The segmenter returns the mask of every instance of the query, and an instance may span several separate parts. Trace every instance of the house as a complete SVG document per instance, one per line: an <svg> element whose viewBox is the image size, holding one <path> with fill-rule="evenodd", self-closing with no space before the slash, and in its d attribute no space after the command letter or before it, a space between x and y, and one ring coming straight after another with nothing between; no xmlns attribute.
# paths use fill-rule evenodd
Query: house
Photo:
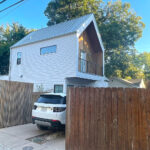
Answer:
<svg viewBox="0 0 150 150"><path fill-rule="evenodd" d="M112 77L114 78L110 78L109 81L109 87L116 87L131 88L146 88L146 86L143 79L135 79L127 80L119 78Z"/></svg>
<svg viewBox="0 0 150 150"><path fill-rule="evenodd" d="M86 86L95 87L107 87L107 82L105 82L106 79L104 75L104 49L100 34L93 14L88 14L88 15L48 27L35 31L31 33L18 42L10 48L10 60L9 79L12 81L29 82L34 83L34 91L42 90L43 91L62 92L66 92L67 87L72 86L79 86L88 87Z"/></svg>
<svg viewBox="0 0 150 150"><path fill-rule="evenodd" d="M0 75L0 80L9 80L9 76L7 75Z"/></svg>

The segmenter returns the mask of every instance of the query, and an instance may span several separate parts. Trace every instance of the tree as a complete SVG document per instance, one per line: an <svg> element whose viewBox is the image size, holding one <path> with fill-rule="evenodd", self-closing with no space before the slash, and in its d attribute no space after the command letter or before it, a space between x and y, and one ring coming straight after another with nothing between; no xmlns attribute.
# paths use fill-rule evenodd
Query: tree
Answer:
<svg viewBox="0 0 150 150"><path fill-rule="evenodd" d="M11 24L13 25L7 25L6 28L3 26L0 27L0 74L7 74L9 69L9 61L10 47L14 44L20 40L30 32L32 30L28 30L24 27L23 26L16 23Z"/></svg>
<svg viewBox="0 0 150 150"><path fill-rule="evenodd" d="M141 53L137 55L135 60L134 61L135 65L136 63L137 68L138 68L142 69L145 75L145 79L148 80L150 80L150 53L146 52L142 53Z"/></svg>
<svg viewBox="0 0 150 150"><path fill-rule="evenodd" d="M145 27L144 23L140 20L143 19L135 14L132 10L129 3L123 3L119 0L115 2L111 2L105 3L100 0L81 0L83 1L75 0L52 0L48 5L45 11L45 15L48 17L49 21L48 20L48 25L52 25L61 22L81 16L89 13L93 13L95 15L96 19L103 41L105 49L106 75L108 77L112 76L116 76L124 78L128 77L130 76L126 73L129 73L133 75L129 77L133 77L136 78L138 73L137 74L138 69L134 64L130 64L132 63L130 54L134 48L135 43L142 35L143 28ZM129 72L129 68L134 68L134 71L130 70Z"/></svg>
<svg viewBox="0 0 150 150"><path fill-rule="evenodd" d="M51 25L55 24L78 17L82 16L86 14L92 13L97 14L99 8L99 4L103 1L101 0L53 0L52 2L51 0L47 7L45 11L45 15L47 16L49 20L47 24L47 25Z"/></svg>

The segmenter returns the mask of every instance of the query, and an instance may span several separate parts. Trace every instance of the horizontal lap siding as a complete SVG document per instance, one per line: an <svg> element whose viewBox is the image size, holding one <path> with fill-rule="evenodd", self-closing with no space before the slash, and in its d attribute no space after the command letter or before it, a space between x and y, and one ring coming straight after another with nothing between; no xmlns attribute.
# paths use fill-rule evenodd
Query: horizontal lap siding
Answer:
<svg viewBox="0 0 150 150"><path fill-rule="evenodd" d="M68 35L61 37L55 38L43 41L41 41L27 45L11 49L10 74L10 80L12 81L16 81L33 83L35 84L34 89L34 91L38 91L37 85L38 86L43 86L44 90L45 91L49 91L53 90L54 86L54 84L65 84L65 78L68 77L74 77L76 76L77 66L77 39L76 34L70 34L72 35ZM51 53L43 55L40 55L40 50L42 47L53 46L53 45L57 45L56 52L57 53ZM17 62L17 52L22 52L22 61L20 65L17 65L16 60ZM24 75L21 77L19 76Z"/></svg>
<svg viewBox="0 0 150 150"><path fill-rule="evenodd" d="M0 128L2 128L12 126L19 125L32 122L31 121L32 102L32 100L33 84L14 82L4 81L0 81Z"/></svg>
<svg viewBox="0 0 150 150"><path fill-rule="evenodd" d="M150 150L150 90L136 89L109 88L70 88L68 92L67 107L66 147L66 150Z"/></svg>

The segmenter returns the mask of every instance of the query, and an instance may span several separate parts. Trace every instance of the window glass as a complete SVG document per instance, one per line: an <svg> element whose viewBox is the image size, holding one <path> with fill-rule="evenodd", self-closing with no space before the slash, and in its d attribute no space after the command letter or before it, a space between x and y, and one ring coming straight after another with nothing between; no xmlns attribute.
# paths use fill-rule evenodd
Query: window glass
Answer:
<svg viewBox="0 0 150 150"><path fill-rule="evenodd" d="M40 54L42 55L51 53L55 53L56 51L56 45L52 45L54 46L50 46L42 48L41 47Z"/></svg>
<svg viewBox="0 0 150 150"><path fill-rule="evenodd" d="M41 95L39 99L37 101L38 103L42 103L55 104L66 104L66 97L64 97L53 95Z"/></svg>
<svg viewBox="0 0 150 150"><path fill-rule="evenodd" d="M19 52L17 54L17 65L20 65L21 64L21 60L22 54L23 53Z"/></svg>
<svg viewBox="0 0 150 150"><path fill-rule="evenodd" d="M54 93L63 93L63 85L54 85Z"/></svg>

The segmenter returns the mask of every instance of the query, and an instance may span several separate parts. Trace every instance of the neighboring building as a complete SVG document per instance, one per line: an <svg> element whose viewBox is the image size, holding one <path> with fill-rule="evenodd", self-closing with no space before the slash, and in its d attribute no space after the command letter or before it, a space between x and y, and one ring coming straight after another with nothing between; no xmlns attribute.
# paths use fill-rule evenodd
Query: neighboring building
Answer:
<svg viewBox="0 0 150 150"><path fill-rule="evenodd" d="M109 81L109 87L116 87L131 88L146 88L146 86L143 79L135 79L127 80L119 78L112 77L114 78L110 78Z"/></svg>
<svg viewBox="0 0 150 150"><path fill-rule="evenodd" d="M34 91L42 90L47 91L62 92L66 92L67 86L82 86L103 87L107 87L107 82L105 82L106 78L104 76L104 49L100 34L94 17L92 14L90 14L85 16L58 24L45 28L36 31L31 33L11 47L10 54L10 62L9 79L13 81L28 82L34 83Z"/></svg>

